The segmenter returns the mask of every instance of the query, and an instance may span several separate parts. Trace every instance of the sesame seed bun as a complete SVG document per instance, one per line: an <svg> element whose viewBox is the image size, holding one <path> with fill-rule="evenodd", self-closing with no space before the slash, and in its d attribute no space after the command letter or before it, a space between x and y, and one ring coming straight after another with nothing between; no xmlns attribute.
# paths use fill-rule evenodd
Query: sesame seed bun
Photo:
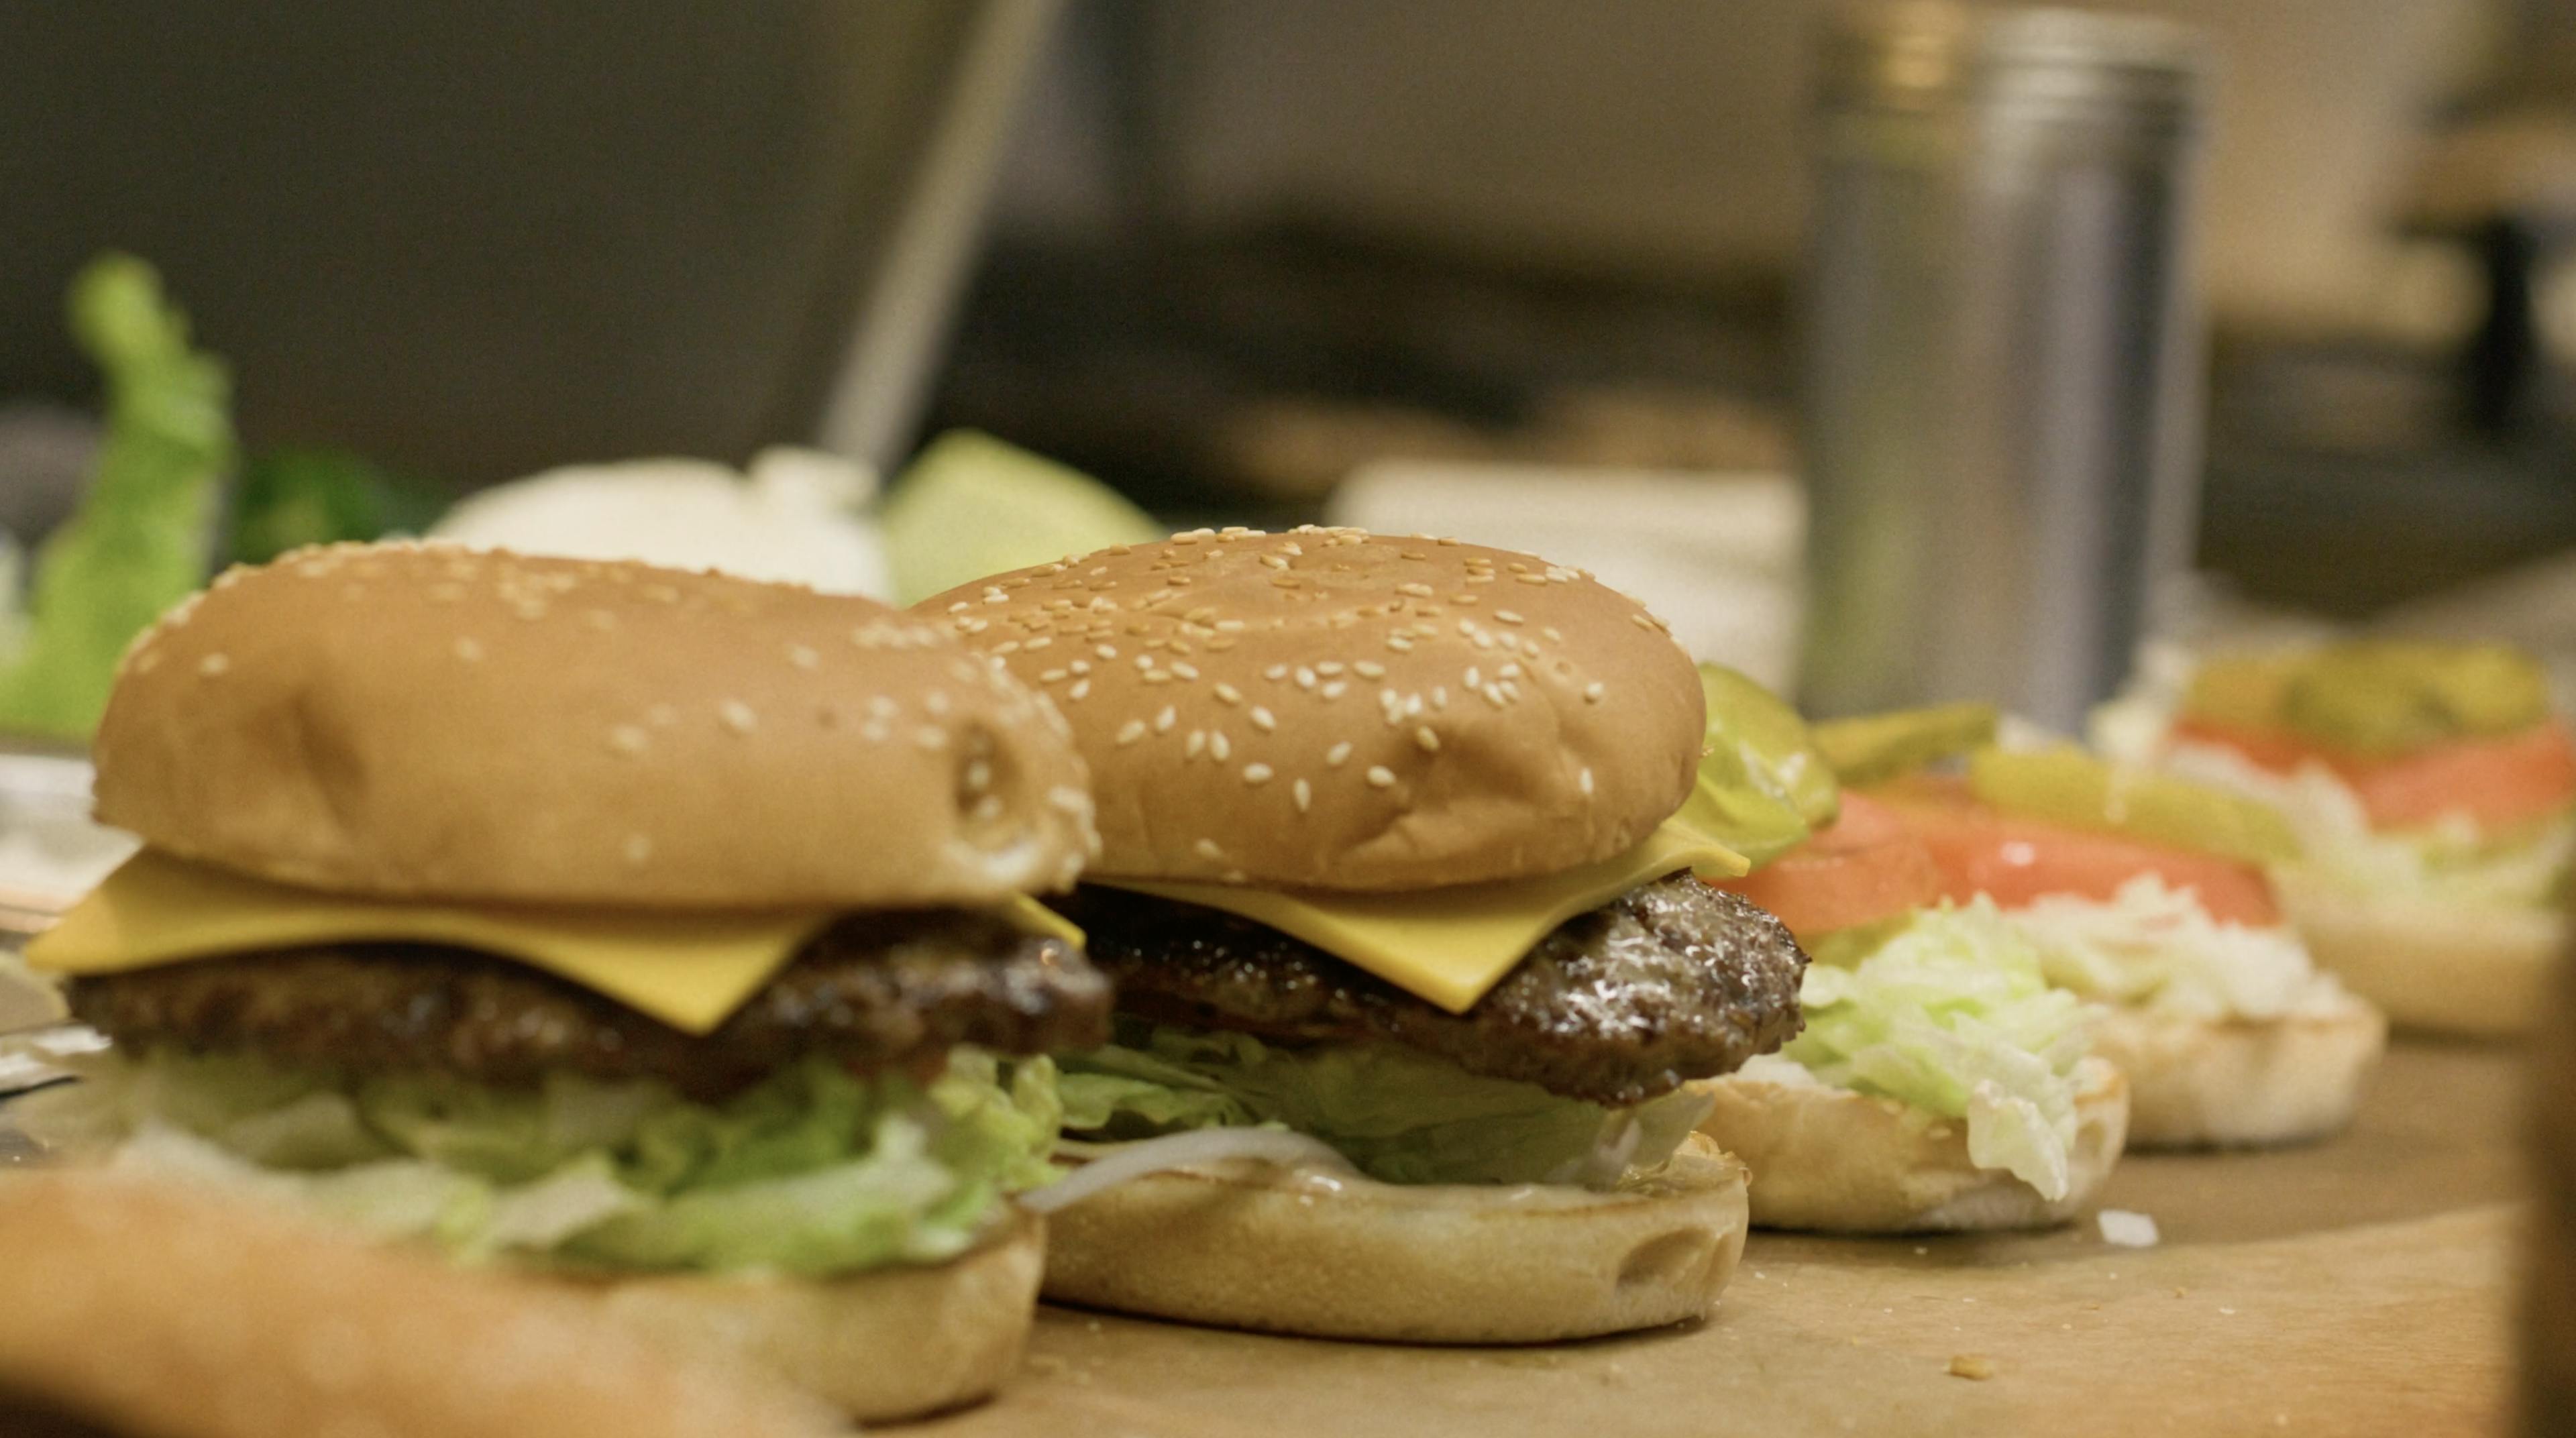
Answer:
<svg viewBox="0 0 2576 1438"><path fill-rule="evenodd" d="M2129 1086L2120 1071L2100 1058L2086 1058L2079 1070L2067 1194L2053 1201L2008 1172L1978 1167L1969 1156L1964 1122L1938 1119L1896 1100L1810 1082L1782 1082L1738 1074L1693 1084L1716 1101L1699 1132L1737 1155L1751 1168L1750 1221L1758 1227L1852 1233L2013 1230L2054 1225L2071 1219L2096 1197L2123 1150L2130 1112Z"/></svg>
<svg viewBox="0 0 2576 1438"><path fill-rule="evenodd" d="M1358 891L1391 891L1544 875L1610 857L1637 844L1688 797L1703 737L1703 699L1692 662L1657 618L1587 575L1531 556L1447 541L1308 528L1285 534L1202 531L996 576L925 601L920 611L1046 694L1066 717L1093 775L1103 849L1092 868L1105 876Z"/></svg>
<svg viewBox="0 0 2576 1438"><path fill-rule="evenodd" d="M465 1270L181 1183L79 1171L0 1177L0 1270L9 1274L8 1301L0 1304L0 1395L119 1432L158 1438L267 1438L287 1434L372 1434L387 1438L534 1438L538 1435L610 1433L642 1438L817 1434L845 1430L823 1406L718 1349L681 1350L597 1317L578 1301L537 1280ZM0 1431L22 1431L7 1402L0 1400Z"/></svg>
<svg viewBox="0 0 2576 1438"><path fill-rule="evenodd" d="M172 853L306 888L398 898L664 907L871 907L984 901L1071 882L1086 847L1089 805L1082 768L1047 706L931 625L869 601L713 575L412 544L302 550L261 569L235 569L144 634L126 656L94 747L98 817Z"/></svg>
<svg viewBox="0 0 2576 1438"><path fill-rule="evenodd" d="M1306 1336L1425 1343L1538 1343L1650 1328L1705 1317L1738 1264L1746 1232L1745 1166L1695 1137L1665 1165L1605 1193L1570 1186L1390 1185L1346 1174L1323 1175L1244 1158L1161 1173L1114 1187L1053 1214L1044 1293L1053 1301L1223 1326Z"/></svg>

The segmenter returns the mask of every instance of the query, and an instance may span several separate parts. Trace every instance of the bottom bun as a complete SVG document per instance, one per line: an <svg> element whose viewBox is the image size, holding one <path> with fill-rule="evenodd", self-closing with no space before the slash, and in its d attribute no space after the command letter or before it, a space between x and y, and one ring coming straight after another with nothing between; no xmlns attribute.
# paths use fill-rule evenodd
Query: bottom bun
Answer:
<svg viewBox="0 0 2576 1438"><path fill-rule="evenodd" d="M1660 1326L1705 1316L1737 1264L1746 1232L1746 1181L1743 1165L1695 1138L1666 1165L1606 1193L1566 1186L1407 1186L1241 1159L1155 1174L1084 1199L1055 1214L1044 1292L1050 1300L1213 1325L1306 1336L1433 1343L1536 1343Z"/></svg>
<svg viewBox="0 0 2576 1438"><path fill-rule="evenodd" d="M2420 899L2355 896L2307 876L2285 873L2278 880L2279 895L2317 962L2384 1011L2397 1027L2475 1036L2515 1035L2527 1032L2544 1005L2549 970L2568 934L2566 917L2553 908L2481 910Z"/></svg>
<svg viewBox="0 0 2576 1438"><path fill-rule="evenodd" d="M2352 1119L2364 1088L2386 1046L2387 1020L2369 1002L2346 993L2331 1010L2258 1022L2225 1022L2132 1009L2111 1009L2093 1029L2094 1052L2123 1070L2131 1086L2128 1144L2133 1148L2279 1145L2341 1131Z"/></svg>
<svg viewBox="0 0 2576 1438"><path fill-rule="evenodd" d="M991 1395L1016 1367L1032 1321L1047 1241L1043 1221L1004 1204L1009 1223L976 1248L941 1265L882 1269L834 1279L693 1275L561 1280L597 1314L680 1351L724 1353L744 1360L864 1420L892 1420L954 1407Z"/></svg>
<svg viewBox="0 0 2576 1438"><path fill-rule="evenodd" d="M2116 1068L2098 1058L2087 1058L2078 1072L2077 1134L2069 1156L2070 1186L2066 1196L2052 1201L2008 1172L1979 1168L1969 1159L1964 1122L1935 1117L1895 1100L1814 1083L1732 1075L1694 1085L1716 1101L1699 1130L1738 1156L1751 1169L1750 1216L1755 1226L1851 1233L2022 1229L2070 1220L2096 1195L2122 1151L2129 1118L2129 1086Z"/></svg>
<svg viewBox="0 0 2576 1438"><path fill-rule="evenodd" d="M69 1169L28 1175L0 1173L0 1433L81 1420L59 1431L147 1434L157 1438L275 1438L279 1435L369 1434L382 1438L537 1438L541 1435L616 1434L623 1438L771 1438L847 1431L822 1404L717 1350L672 1348L598 1318L554 1285L495 1270L470 1270L188 1181Z"/></svg>

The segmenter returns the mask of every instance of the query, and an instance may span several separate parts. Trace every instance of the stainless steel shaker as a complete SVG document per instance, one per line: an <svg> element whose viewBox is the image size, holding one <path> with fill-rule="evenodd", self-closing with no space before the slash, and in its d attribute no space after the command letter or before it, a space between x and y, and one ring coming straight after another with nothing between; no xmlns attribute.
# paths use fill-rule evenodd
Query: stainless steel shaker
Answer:
<svg viewBox="0 0 2576 1438"><path fill-rule="evenodd" d="M1844 713L1960 698L1987 698L2067 731L2122 680L2156 580L2188 565L2198 478L2203 344L2189 256L2194 165L2202 123L2204 62L2192 31L2160 21L2100 13L1908 3L1847 10L1826 30L1815 138L1816 193L1805 317L1802 434L1810 506L1809 589L1800 700L1815 713Z"/></svg>

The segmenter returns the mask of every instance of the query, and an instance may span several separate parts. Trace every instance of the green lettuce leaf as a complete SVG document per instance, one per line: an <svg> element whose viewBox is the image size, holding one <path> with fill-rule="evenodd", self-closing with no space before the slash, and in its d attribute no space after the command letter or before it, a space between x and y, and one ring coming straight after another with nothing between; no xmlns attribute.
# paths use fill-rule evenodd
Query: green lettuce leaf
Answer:
<svg viewBox="0 0 2576 1438"><path fill-rule="evenodd" d="M1787 852L1836 815L1840 792L1831 767L1813 745L1807 725L1792 707L1745 675L1721 665L1703 663L1699 668L1707 712L1705 746L1694 791L1680 817L1744 856L1757 868Z"/></svg>
<svg viewBox="0 0 2576 1438"><path fill-rule="evenodd" d="M154 269L131 256L109 255L92 262L75 279L69 301L74 337L105 374L107 394L106 433L81 507L46 539L37 555L24 641L0 668L0 727L77 738L87 737L103 711L118 661L132 638L203 583L211 555L219 486L235 455L228 378L221 361L190 347L186 318L166 301Z"/></svg>
<svg viewBox="0 0 2576 1438"><path fill-rule="evenodd" d="M722 1103L693 1103L654 1081L611 1083L558 1074L533 1089L497 1088L442 1074L349 1079L233 1055L100 1055L80 1061L87 1082L37 1096L12 1113L38 1139L59 1144L114 1143L119 1164L178 1169L252 1189L386 1235L434 1240L461 1257L658 1270L769 1270L818 1275L948 1257L968 1247L1003 1196L1048 1182L1061 1109L1052 1064L958 1049L942 1074L923 1083L898 1074L860 1078L823 1059L807 1060Z"/></svg>
<svg viewBox="0 0 2576 1438"><path fill-rule="evenodd" d="M1061 1060L1066 1131L1100 1142L1137 1139L1196 1128L1276 1124L1321 1139L1371 1176L1392 1183L1577 1183L1606 1188L1630 1168L1651 1166L1670 1156L1705 1113L1706 1100L1682 1091L1627 1110L1559 1097L1531 1084L1472 1075L1444 1061L1395 1045L1358 1044L1287 1048L1238 1034L1122 1022L1118 1043Z"/></svg>
<svg viewBox="0 0 2576 1438"><path fill-rule="evenodd" d="M2076 1067L2089 1050L2086 1007L2075 995L2049 988L2038 949L1982 896L1970 905L1920 910L1908 922L1872 931L1873 946L1828 946L1807 971L1800 998L1807 1028L1780 1052L1823 1083L1898 1100L1920 1110L1965 1122L1971 1158L1982 1167L2006 1169L2052 1200L2069 1189L2068 1153L2075 1136Z"/></svg>

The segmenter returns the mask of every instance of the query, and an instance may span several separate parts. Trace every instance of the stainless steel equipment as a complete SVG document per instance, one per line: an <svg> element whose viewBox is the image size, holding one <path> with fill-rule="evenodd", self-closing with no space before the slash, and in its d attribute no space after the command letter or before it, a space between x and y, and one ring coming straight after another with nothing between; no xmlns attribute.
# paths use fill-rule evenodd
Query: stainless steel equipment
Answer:
<svg viewBox="0 0 2576 1438"><path fill-rule="evenodd" d="M2163 22L2107 14L1911 3L1848 11L1826 32L1819 113L1802 422L1810 498L1810 591L1800 699L1817 712L1840 713L1956 698L1990 698L2070 731L2125 672L2156 579L2187 564L2198 470L2202 343L2188 264L2192 183L2203 105L2203 59L2192 32Z"/></svg>

